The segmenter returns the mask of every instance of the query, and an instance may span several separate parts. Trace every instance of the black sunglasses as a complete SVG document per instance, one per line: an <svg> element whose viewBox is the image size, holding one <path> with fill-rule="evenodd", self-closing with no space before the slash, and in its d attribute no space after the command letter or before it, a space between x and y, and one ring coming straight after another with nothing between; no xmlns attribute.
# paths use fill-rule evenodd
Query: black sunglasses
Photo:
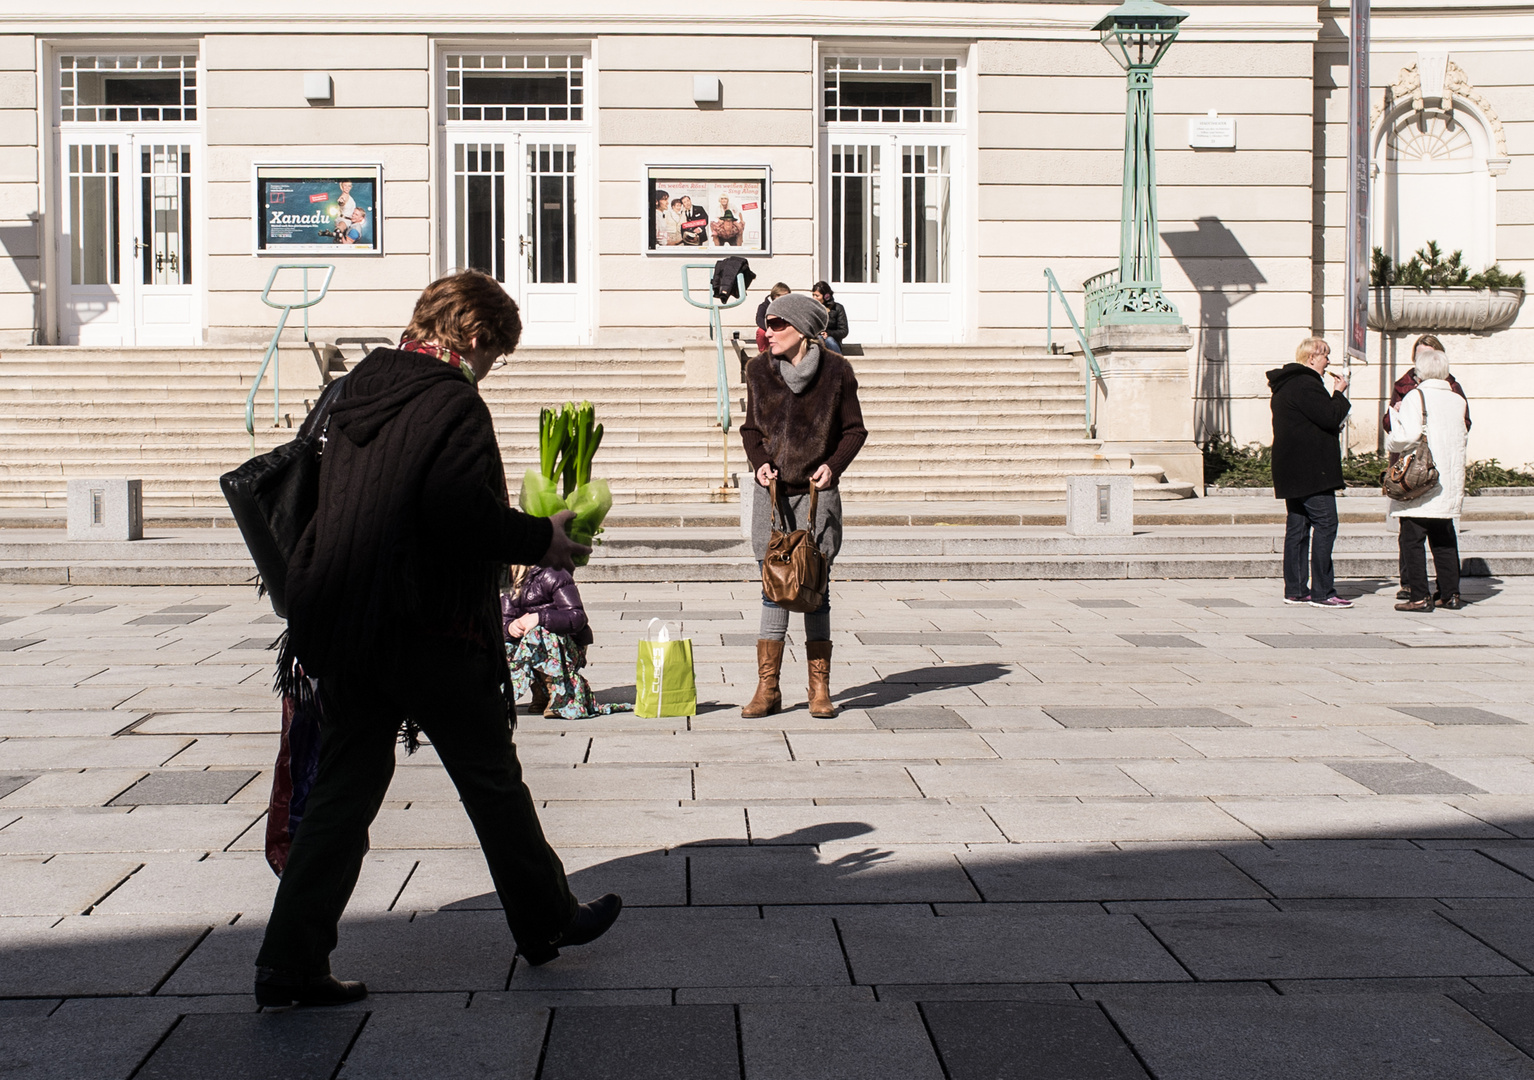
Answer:
<svg viewBox="0 0 1534 1080"><path fill-rule="evenodd" d="M781 331L790 327L791 323L779 317L769 317L765 319L765 325L768 330L775 331Z"/></svg>

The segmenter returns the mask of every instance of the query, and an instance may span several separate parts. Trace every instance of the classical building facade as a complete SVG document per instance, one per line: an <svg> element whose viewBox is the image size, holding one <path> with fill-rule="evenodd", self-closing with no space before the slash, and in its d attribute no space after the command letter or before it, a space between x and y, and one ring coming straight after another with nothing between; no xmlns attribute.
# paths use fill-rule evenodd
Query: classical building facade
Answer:
<svg viewBox="0 0 1534 1080"><path fill-rule="evenodd" d="M1118 249L1125 76L1090 30L1109 5L908 0L754 0L690 14L591 0L539 8L466 0L428 6L381 0L350 10L280 2L187 13L178 2L21 1L0 12L0 346L85 345L135 349L264 341L274 318L259 297L277 263L334 264L330 295L311 313L315 336L360 342L393 336L423 284L451 267L476 266L495 274L526 310L528 345L588 349L706 342L706 321L682 297L683 264L747 255L762 284L830 282L849 312L854 340L868 345L1041 346L1046 318L1045 268L1051 268L1081 314L1080 282L1114 264ZM1346 9L1279 3L1184 3L1190 15L1156 75L1160 227L1165 284L1192 334L1187 381L1197 434L1269 441L1264 371L1289 359L1299 338L1322 332L1340 349L1346 114ZM1373 243L1402 258L1432 239L1473 266L1534 270L1534 15L1513 4L1423 6L1403 1L1375 5L1373 66L1376 167ZM1470 316L1434 315L1474 405L1473 457L1529 462L1534 333L1522 311L1487 328ZM1411 325L1371 332L1368 363L1355 365L1355 447L1374 445L1376 402L1404 366ZM725 323L748 331L755 298Z"/></svg>

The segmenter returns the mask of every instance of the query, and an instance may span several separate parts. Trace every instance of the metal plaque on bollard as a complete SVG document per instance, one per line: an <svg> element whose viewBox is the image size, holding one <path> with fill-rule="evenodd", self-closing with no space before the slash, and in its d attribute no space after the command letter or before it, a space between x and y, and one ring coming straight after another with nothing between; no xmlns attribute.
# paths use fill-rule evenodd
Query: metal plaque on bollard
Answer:
<svg viewBox="0 0 1534 1080"><path fill-rule="evenodd" d="M67 534L70 541L127 541L143 539L142 497L142 481L137 479L70 479L67 483Z"/></svg>
<svg viewBox="0 0 1534 1080"><path fill-rule="evenodd" d="M1098 474L1067 477L1066 529L1069 534L1086 536L1131 535L1133 527L1133 480L1131 476Z"/></svg>

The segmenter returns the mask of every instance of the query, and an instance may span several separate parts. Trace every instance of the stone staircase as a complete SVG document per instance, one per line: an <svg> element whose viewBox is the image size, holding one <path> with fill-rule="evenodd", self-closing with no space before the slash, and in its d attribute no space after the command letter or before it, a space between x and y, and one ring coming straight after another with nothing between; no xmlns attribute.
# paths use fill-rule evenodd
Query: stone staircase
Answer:
<svg viewBox="0 0 1534 1080"><path fill-rule="evenodd" d="M324 357L301 343L282 349L280 423L273 428L270 381L257 397L255 438L244 431L244 401L261 360L260 346L136 349L35 347L0 354L0 508L62 507L70 476L140 477L148 507L223 506L216 478L243 460L292 437L322 385ZM867 501L1035 501L1061 498L1067 475L1091 472L1132 472L1138 498L1186 498L1192 486L1167 483L1159 470L1101 454L1098 442L1084 438L1079 360L1034 349L951 347L872 347L854 360L870 439L843 485L849 497ZM688 503L735 500L726 478L748 469L735 431L726 450L715 416L712 348L523 350L483 388L494 416L512 487L535 461L539 408L571 399L591 399L607 432L596 465L620 503ZM743 392L737 383L730 392L735 424L740 420ZM727 361L732 379L739 377L734 356Z"/></svg>

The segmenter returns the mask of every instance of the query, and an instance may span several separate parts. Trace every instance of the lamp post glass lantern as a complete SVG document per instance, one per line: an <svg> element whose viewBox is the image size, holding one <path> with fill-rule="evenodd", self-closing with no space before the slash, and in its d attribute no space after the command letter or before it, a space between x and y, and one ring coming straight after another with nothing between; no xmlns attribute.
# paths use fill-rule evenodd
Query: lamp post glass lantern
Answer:
<svg viewBox="0 0 1534 1080"><path fill-rule="evenodd" d="M1130 0L1111 11L1095 26L1103 45L1127 73L1127 92L1121 218L1121 238L1118 280L1112 295L1105 298L1100 322L1105 325L1148 324L1179 324L1183 321L1175 305L1163 295L1159 262L1152 96L1152 72L1177 36L1179 25L1189 13L1149 0Z"/></svg>

